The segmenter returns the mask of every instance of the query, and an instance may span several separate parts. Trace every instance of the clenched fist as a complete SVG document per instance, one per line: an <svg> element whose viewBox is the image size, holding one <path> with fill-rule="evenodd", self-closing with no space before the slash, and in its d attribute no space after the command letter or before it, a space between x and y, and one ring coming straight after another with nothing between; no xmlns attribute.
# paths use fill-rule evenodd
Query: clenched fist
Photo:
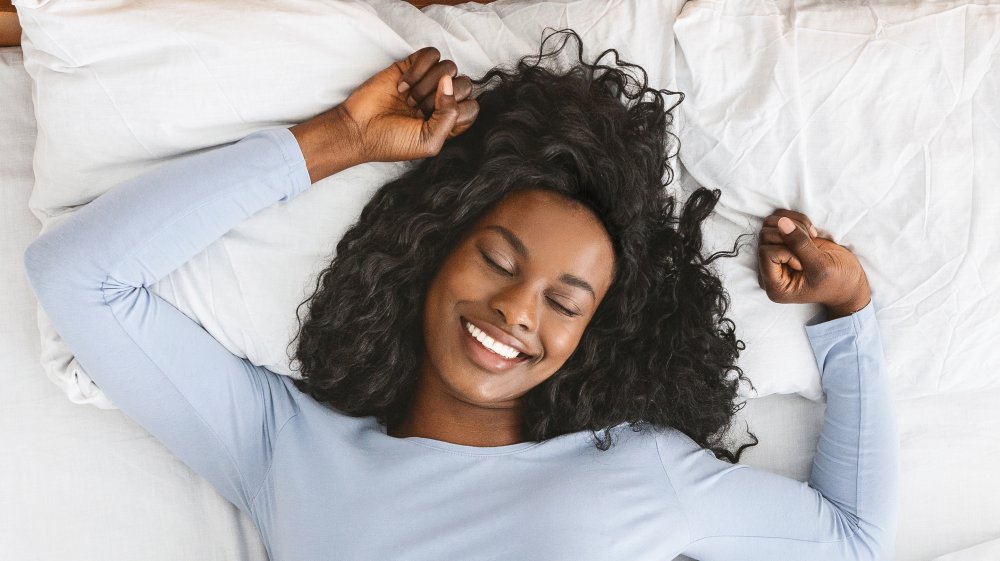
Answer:
<svg viewBox="0 0 1000 561"><path fill-rule="evenodd" d="M476 99L467 99L473 89L469 77L458 76L456 64L449 60L439 60L440 54L435 47L425 47L381 70L358 87L341 104L289 129L298 142L312 183L356 165L368 162L402 161L433 156L439 152L447 138L459 135L471 126L480 111Z"/></svg>
<svg viewBox="0 0 1000 561"><path fill-rule="evenodd" d="M827 308L829 320L849 315L866 306L870 300L870 289L865 272L853 252L829 239L817 236L811 221L803 214L780 208L765 220L759 236L759 262L758 279L761 287L772 301L779 303L821 303Z"/></svg>
<svg viewBox="0 0 1000 561"><path fill-rule="evenodd" d="M362 157L365 161L401 161L434 156L439 152L447 138L456 136L469 128L477 116L479 108L475 99L466 99L473 89L469 77L457 76L457 66L452 60L439 60L440 52L435 47L424 47L402 60L396 61L361 84L340 106L355 131L354 137L360 145Z"/></svg>

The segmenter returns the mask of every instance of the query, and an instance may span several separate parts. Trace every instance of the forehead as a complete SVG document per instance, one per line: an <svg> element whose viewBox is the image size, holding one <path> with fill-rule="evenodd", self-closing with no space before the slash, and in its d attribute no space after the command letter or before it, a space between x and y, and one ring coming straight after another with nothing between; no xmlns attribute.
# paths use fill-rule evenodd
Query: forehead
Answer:
<svg viewBox="0 0 1000 561"><path fill-rule="evenodd" d="M482 235L493 236L498 240L503 240L503 236L488 226L500 225L514 233L525 245L531 261L550 265L555 269L580 276L590 281L597 290L606 289L610 284L613 271L614 251L610 237L600 220L590 208L579 202L554 192L542 189L525 189L513 192L499 202L477 222L474 231Z"/></svg>
<svg viewBox="0 0 1000 561"><path fill-rule="evenodd" d="M522 189L510 193L500 201L485 215L484 219L503 219L507 224L530 226L528 230L537 230L553 219L570 219L579 227L596 226L606 235L599 220L588 207L573 199L545 189Z"/></svg>

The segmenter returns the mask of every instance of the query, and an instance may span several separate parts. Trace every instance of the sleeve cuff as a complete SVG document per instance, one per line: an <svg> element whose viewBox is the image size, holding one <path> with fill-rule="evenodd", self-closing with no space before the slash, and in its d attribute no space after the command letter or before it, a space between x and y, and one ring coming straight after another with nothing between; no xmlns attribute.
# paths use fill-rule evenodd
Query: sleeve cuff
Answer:
<svg viewBox="0 0 1000 561"><path fill-rule="evenodd" d="M862 309L850 315L831 320L826 320L827 312L825 308L807 321L804 329L811 340L831 336L839 336L860 331L865 325L875 320L874 297L870 302Z"/></svg>
<svg viewBox="0 0 1000 561"><path fill-rule="evenodd" d="M284 161L289 169L289 178L292 189L292 196L296 195L310 187L312 183L304 157L298 142L288 127L276 127L257 131L248 136L258 136L263 137L274 143L279 149ZM284 201L293 198L286 195L280 200Z"/></svg>

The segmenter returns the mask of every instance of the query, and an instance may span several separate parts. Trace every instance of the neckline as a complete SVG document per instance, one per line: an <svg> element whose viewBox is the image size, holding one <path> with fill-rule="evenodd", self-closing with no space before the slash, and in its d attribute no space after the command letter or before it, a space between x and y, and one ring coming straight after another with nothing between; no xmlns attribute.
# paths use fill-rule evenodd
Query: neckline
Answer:
<svg viewBox="0 0 1000 561"><path fill-rule="evenodd" d="M400 441L448 452L474 456L491 456L507 454L525 450L536 447L544 443L529 441L507 445L488 447L483 447L457 444L425 437L412 436L408 437L394 437L387 434L387 428L376 421L373 416L371 420L385 437L396 441Z"/></svg>

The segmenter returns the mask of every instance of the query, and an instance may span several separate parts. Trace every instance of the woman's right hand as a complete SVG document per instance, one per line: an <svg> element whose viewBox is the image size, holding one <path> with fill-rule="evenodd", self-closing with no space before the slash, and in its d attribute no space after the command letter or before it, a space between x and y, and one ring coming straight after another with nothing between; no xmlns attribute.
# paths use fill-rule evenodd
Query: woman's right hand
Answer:
<svg viewBox="0 0 1000 561"><path fill-rule="evenodd" d="M364 82L338 107L344 115L361 150L361 157L366 161L401 161L434 156L439 152L447 138L459 135L470 127L478 114L479 106L475 99L465 99L471 94L472 84L468 77L458 75L458 69L452 60L439 60L440 52L435 47L426 47L416 51L404 59L396 61Z"/></svg>
<svg viewBox="0 0 1000 561"><path fill-rule="evenodd" d="M849 315L866 306L871 298L867 277L860 263L851 251L827 238L810 236L806 229L815 231L807 216L780 208L765 220L759 247L759 282L771 300L778 303L821 303L828 309L828 320ZM800 219L794 221L789 214Z"/></svg>

